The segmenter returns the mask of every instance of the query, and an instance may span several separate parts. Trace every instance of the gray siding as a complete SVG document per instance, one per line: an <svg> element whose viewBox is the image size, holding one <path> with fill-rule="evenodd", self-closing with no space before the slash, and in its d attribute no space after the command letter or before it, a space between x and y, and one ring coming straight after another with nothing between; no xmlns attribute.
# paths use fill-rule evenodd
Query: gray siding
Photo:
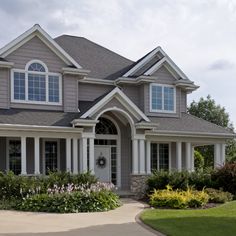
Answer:
<svg viewBox="0 0 236 236"><path fill-rule="evenodd" d="M187 110L187 93L185 91L181 90L181 106L180 111L182 112L186 112Z"/></svg>
<svg viewBox="0 0 236 236"><path fill-rule="evenodd" d="M9 108L9 99L10 95L9 90L10 92L9 87L10 89L9 83L10 79L9 75L10 75L9 69L6 69L0 68L0 108Z"/></svg>
<svg viewBox="0 0 236 236"><path fill-rule="evenodd" d="M76 76L69 75L65 75L64 78L64 111L67 112L78 112L78 80Z"/></svg>
<svg viewBox="0 0 236 236"><path fill-rule="evenodd" d="M79 83L79 87L78 98L79 101L93 101L97 98L112 90L115 87L108 85L91 84Z"/></svg>
<svg viewBox="0 0 236 236"><path fill-rule="evenodd" d="M43 61L47 66L50 72L56 72L61 73L63 67L67 66L66 65L53 51L42 42L37 36L34 37L19 48L7 56L6 59L7 60L15 63L13 67L20 69L24 69L26 64L31 60L33 59L37 59Z"/></svg>
<svg viewBox="0 0 236 236"><path fill-rule="evenodd" d="M5 171L6 169L6 138L4 137L0 137L0 149L1 153L0 158L0 171Z"/></svg>
<svg viewBox="0 0 236 236"><path fill-rule="evenodd" d="M156 72L151 75L153 76L157 76L157 81L161 83L161 82L167 84L174 84L172 83L176 81L176 80L171 73L164 67L166 66L162 66L161 68L156 71Z"/></svg>
<svg viewBox="0 0 236 236"><path fill-rule="evenodd" d="M125 85L124 87L123 85L122 91L130 98L133 103L139 107L140 107L140 88L139 86L131 85Z"/></svg>

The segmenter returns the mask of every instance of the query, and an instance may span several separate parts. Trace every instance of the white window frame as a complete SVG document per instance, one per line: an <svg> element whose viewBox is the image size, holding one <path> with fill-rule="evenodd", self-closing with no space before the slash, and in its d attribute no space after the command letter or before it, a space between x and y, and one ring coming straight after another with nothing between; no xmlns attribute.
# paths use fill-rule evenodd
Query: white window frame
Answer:
<svg viewBox="0 0 236 236"><path fill-rule="evenodd" d="M43 148L42 152L43 154L42 160L43 164L43 171L42 169L43 175L46 175L46 158L45 147L45 143L48 142L52 141L53 142L57 142L57 169L60 170L61 170L61 166L60 157L61 159L60 152L60 139L46 138L41 139L43 140L42 144Z"/></svg>
<svg viewBox="0 0 236 236"><path fill-rule="evenodd" d="M34 104L43 105L62 105L62 75L59 73L57 73L49 72L47 67L46 64L39 60L31 60L26 64L25 69L11 69L11 102L14 103ZM33 101L28 99L28 74L34 74L45 75L45 76L46 82L45 80L46 86L46 101ZM14 74L15 72L24 73L25 75L25 100L22 100L14 99ZM59 80L59 102L49 102L49 76L58 76ZM45 69L45 72L29 71L28 72L28 67L33 63L39 63L43 65Z"/></svg>
<svg viewBox="0 0 236 236"><path fill-rule="evenodd" d="M171 163L172 165L171 159L172 161L171 151L172 147L171 142L157 142L153 141L153 143L151 140L151 144L156 144L157 146L157 171L160 171L159 164L159 157L160 159L159 152L159 148L160 144L167 144L168 146L168 171L171 171L172 170L172 166ZM151 149L150 151L150 155L152 156Z"/></svg>
<svg viewBox="0 0 236 236"><path fill-rule="evenodd" d="M149 93L150 95L149 100L150 112L154 112L167 113L176 113L176 87L172 85L162 84L155 83L151 83L149 89ZM167 110L164 109L164 88L167 87L174 88L174 109L173 111ZM162 89L162 109L153 109L152 106L152 87L155 86L160 86Z"/></svg>

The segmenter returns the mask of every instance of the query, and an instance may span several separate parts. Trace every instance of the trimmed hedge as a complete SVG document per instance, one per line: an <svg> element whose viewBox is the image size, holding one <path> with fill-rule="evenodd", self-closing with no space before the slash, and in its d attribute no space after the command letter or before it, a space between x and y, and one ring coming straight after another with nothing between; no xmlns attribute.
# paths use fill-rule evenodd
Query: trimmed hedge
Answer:
<svg viewBox="0 0 236 236"><path fill-rule="evenodd" d="M205 191L209 196L209 202L214 203L224 203L230 201L234 200L233 199L233 195L232 194L228 192L224 192L221 190L214 189L210 188L206 188Z"/></svg>

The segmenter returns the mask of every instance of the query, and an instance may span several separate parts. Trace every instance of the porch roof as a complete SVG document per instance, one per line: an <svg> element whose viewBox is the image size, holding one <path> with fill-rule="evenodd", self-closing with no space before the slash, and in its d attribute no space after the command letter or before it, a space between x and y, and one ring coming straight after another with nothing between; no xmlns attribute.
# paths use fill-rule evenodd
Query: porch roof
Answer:
<svg viewBox="0 0 236 236"><path fill-rule="evenodd" d="M235 136L235 133L234 133L228 129L222 127L189 114L185 113L181 113L181 117L150 117L148 118L152 121L151 122L159 123L158 129L156 130L157 134L158 132L165 133L163 132L170 133L175 133L179 132L179 133L200 134L198 133L207 134L231 136Z"/></svg>
<svg viewBox="0 0 236 236"><path fill-rule="evenodd" d="M60 111L52 111L38 110L18 109L13 108L9 109L0 109L0 124L15 124L26 125L47 126L56 126L67 127L71 127L71 121L77 118L79 118L79 113L67 113Z"/></svg>

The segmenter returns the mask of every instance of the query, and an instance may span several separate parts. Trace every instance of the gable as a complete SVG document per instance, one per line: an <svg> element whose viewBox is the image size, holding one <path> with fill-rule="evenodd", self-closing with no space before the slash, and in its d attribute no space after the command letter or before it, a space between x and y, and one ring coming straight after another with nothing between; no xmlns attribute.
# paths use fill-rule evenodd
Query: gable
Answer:
<svg viewBox="0 0 236 236"><path fill-rule="evenodd" d="M153 73L152 76L156 76L157 78L157 82L161 82L165 83L169 84L167 83L174 84L172 83L176 81L176 80L174 76L169 72L165 66L161 66L158 70Z"/></svg>
<svg viewBox="0 0 236 236"><path fill-rule="evenodd" d="M61 72L62 68L66 66L66 63L55 54L39 37L35 36L34 37L18 48L7 56L6 59L9 61L14 62L14 67L20 69L24 69L26 64L31 60L33 59L37 59L43 61L51 72Z"/></svg>

